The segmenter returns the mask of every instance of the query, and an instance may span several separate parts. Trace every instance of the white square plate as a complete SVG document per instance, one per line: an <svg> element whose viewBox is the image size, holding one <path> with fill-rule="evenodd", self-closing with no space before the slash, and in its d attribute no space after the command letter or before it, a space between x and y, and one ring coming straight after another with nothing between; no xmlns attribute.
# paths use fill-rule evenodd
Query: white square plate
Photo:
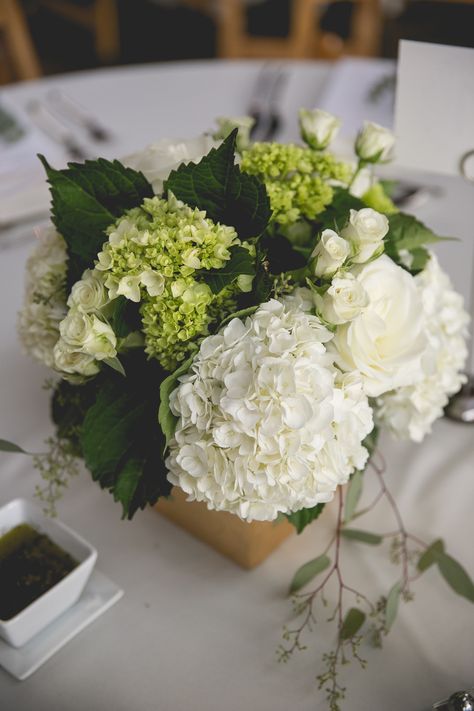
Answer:
<svg viewBox="0 0 474 711"><path fill-rule="evenodd" d="M96 569L92 574L78 602L20 648L15 648L0 639L0 665L17 679L24 680L32 674L69 641L121 598L124 591Z"/></svg>

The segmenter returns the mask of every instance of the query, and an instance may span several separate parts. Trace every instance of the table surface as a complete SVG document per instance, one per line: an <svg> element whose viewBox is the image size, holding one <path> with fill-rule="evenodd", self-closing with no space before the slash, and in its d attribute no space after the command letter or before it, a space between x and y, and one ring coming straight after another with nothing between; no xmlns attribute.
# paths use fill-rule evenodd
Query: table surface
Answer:
<svg viewBox="0 0 474 711"><path fill-rule="evenodd" d="M243 571L151 510L139 513L132 523L121 521L119 507L83 473L74 480L59 508L61 519L86 536L99 551L98 568L126 590L122 600L66 646L29 679L20 683L0 669L0 708L4 711L103 711L187 711L240 711L243 707L264 711L325 709L324 696L316 691L315 677L320 669L321 654L332 647L334 630L323 624L307 638L308 648L284 665L277 663L275 651L281 640L282 626L291 620L291 607L285 592L296 567L318 554L333 521L330 509L300 536L292 536L265 563L251 573ZM200 62L103 70L42 80L2 89L2 94L20 108L52 86L60 86L112 127L117 140L104 154L120 156L163 136L192 136L211 127L215 116L244 113L260 64L253 62ZM369 664L364 672L353 663L344 672L350 711L421 711L453 691L474 685L474 614L469 602L454 595L435 571L430 569L415 585L415 600L404 606L382 650L363 649ZM472 427L443 420L435 424L433 435L417 446L384 438L381 445L387 462L387 479L410 530L425 540L444 537L448 550L473 574L474 441ZM48 393L41 388L47 372L22 354L15 336L16 313L22 301L24 263L32 244L19 244L0 253L0 371L1 381L0 435L37 452L52 429L48 420ZM446 243L437 250L458 289L468 295L474 209L472 187L454 179L423 176L443 188L443 196L418 211L419 216L441 233L459 236L459 243ZM318 96L330 78L327 64L295 62L289 65L289 80L280 106L286 119L280 138L297 138L296 108L317 105ZM344 557L355 584L372 593L386 593L397 576L384 551L349 542L344 545ZM0 505L17 496L32 497L37 478L27 457L1 455ZM387 510L382 507L372 517L369 530L387 530Z"/></svg>

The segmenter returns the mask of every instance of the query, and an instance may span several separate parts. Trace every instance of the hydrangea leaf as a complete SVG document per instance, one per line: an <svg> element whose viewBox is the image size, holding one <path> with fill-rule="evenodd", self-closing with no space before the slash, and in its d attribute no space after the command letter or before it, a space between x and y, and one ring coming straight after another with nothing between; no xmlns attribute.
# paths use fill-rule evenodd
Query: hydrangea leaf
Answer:
<svg viewBox="0 0 474 711"><path fill-rule="evenodd" d="M105 229L127 210L140 205L146 197L153 197L152 187L141 173L125 167L117 159L112 162L101 158L81 164L70 163L66 169L60 170L53 169L41 154L39 157L45 169L50 187L52 199L52 218L53 222L66 241L75 276L80 275L86 267L91 266L105 239Z"/></svg>
<svg viewBox="0 0 474 711"><path fill-rule="evenodd" d="M193 361L194 353L186 360L172 373L163 380L160 387L160 403L158 411L158 420L165 439L165 450L173 436L176 427L177 419L171 411L169 402L171 394L178 385L179 377L187 373Z"/></svg>
<svg viewBox="0 0 474 711"><path fill-rule="evenodd" d="M377 545L382 543L383 539L380 535L365 531L357 529L342 529L341 534L344 538L353 540L371 545Z"/></svg>
<svg viewBox="0 0 474 711"><path fill-rule="evenodd" d="M163 376L161 369L154 362L145 362L141 354L129 360L126 369L128 378L125 380L111 370L108 379L102 383L94 403L88 410L81 428L80 442L85 462L93 477L103 488L110 490L116 500L121 502L124 516L130 519L139 508L155 503L160 496L167 496L172 488L166 477L166 469L162 460L163 440L161 431L156 421L156 413L159 402L159 383Z"/></svg>
<svg viewBox="0 0 474 711"><path fill-rule="evenodd" d="M366 614L357 608L351 608L346 615L342 624L339 634L341 641L347 640L355 636L364 623L366 618Z"/></svg>
<svg viewBox="0 0 474 711"><path fill-rule="evenodd" d="M255 266L254 261L248 250L240 246L236 246L231 249L231 258L220 269L204 271L203 273L206 282L214 294L218 293L224 288L229 285L240 275L255 275Z"/></svg>
<svg viewBox="0 0 474 711"><path fill-rule="evenodd" d="M326 504L321 503L311 508L304 508L296 512L286 515L288 520L296 529L298 534L302 533L306 526L319 517L325 505Z"/></svg>
<svg viewBox="0 0 474 711"><path fill-rule="evenodd" d="M235 148L238 130L234 129L218 148L214 148L198 163L182 164L177 170L173 171L165 182L164 189L173 193L176 197L189 205L206 211L208 217L215 221L234 227L242 240L259 236L268 224L271 214L269 201L264 184L255 177L242 173L234 162Z"/></svg>
<svg viewBox="0 0 474 711"><path fill-rule="evenodd" d="M324 554L306 563L297 570L290 585L289 594L293 594L301 589L319 574L329 567L331 560Z"/></svg>

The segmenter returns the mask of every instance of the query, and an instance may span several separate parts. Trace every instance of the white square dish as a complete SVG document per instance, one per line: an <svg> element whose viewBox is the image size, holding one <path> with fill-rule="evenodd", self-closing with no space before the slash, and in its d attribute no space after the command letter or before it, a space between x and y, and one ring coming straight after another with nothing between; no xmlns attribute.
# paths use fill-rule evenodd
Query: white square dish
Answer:
<svg viewBox="0 0 474 711"><path fill-rule="evenodd" d="M69 608L78 600L90 576L97 558L97 550L69 527L57 520L46 517L38 506L24 499L15 499L0 508L0 537L19 524L28 524L48 537L77 561L78 565L59 582L16 615L8 620L0 620L0 637L15 647L21 647Z"/></svg>

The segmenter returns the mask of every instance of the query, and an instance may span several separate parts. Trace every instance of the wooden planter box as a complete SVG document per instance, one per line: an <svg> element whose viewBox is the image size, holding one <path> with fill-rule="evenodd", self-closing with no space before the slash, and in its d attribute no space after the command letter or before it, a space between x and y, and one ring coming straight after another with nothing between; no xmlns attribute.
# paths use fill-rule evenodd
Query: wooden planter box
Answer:
<svg viewBox="0 0 474 711"><path fill-rule="evenodd" d="M271 554L295 529L286 520L277 522L262 522L256 521L249 523L243 521L233 514L217 511L208 510L206 504L201 502L187 502L185 493L178 488L174 488L170 498L160 500L156 506L157 511L193 535L206 543L244 568L251 569L255 567Z"/></svg>

